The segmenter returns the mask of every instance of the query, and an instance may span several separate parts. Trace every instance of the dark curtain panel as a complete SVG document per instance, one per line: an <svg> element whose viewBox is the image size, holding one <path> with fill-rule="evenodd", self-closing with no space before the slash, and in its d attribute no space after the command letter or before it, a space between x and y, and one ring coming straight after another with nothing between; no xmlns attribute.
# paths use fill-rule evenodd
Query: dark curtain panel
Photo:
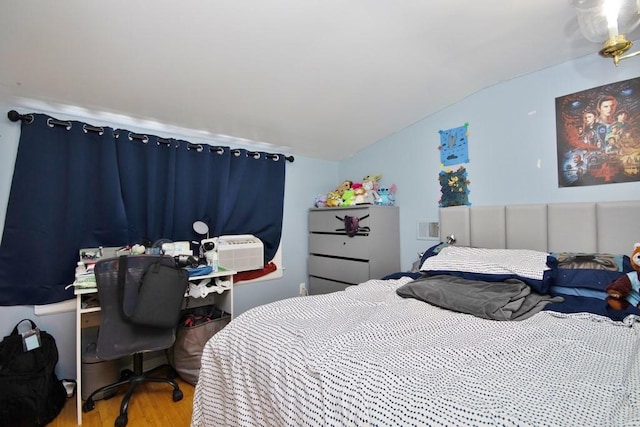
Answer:
<svg viewBox="0 0 640 427"><path fill-rule="evenodd" d="M9 198L0 252L0 305L41 304L60 301L72 297L74 291L63 288L74 279L74 270L81 247L118 246L127 242L127 221L121 198L116 156L112 129L104 128L102 132L85 131L81 122L69 122L69 127L53 125L49 116L33 114L33 123L22 122L21 134Z"/></svg>
<svg viewBox="0 0 640 427"><path fill-rule="evenodd" d="M0 252L0 305L46 304L72 298L74 292L63 288L72 282L80 248L103 246L118 246L162 239L191 241L203 238L192 230L193 221L199 220L209 224L211 236L230 234L254 234L264 242L266 263L273 258L280 242L283 210L285 158L281 155L196 144L174 139L163 139L153 135L138 135L126 130L105 128L100 132L88 131L82 122L69 122L69 126L53 125L49 116L34 114L33 123L23 122Z"/></svg>
<svg viewBox="0 0 640 427"><path fill-rule="evenodd" d="M154 136L142 135L142 139L133 139L129 131L119 130L117 140L118 164L122 186L122 194L129 224L129 242L138 243L145 239L155 242L160 239L183 240L199 240L203 238L193 231L193 222L199 220L208 224L212 233L222 215L229 179L229 148L215 150L208 145L192 144L186 141L166 140Z"/></svg>
<svg viewBox="0 0 640 427"><path fill-rule="evenodd" d="M177 154L177 171L175 179L176 189L175 196L176 214L173 222L174 226L173 232L177 240L200 240L206 236L199 235L193 231L193 222L197 220L205 222L210 228L210 236L217 236L214 232L223 215L229 183L230 167L230 148L214 147L206 145L196 145L183 141L178 141Z"/></svg>
<svg viewBox="0 0 640 427"><path fill-rule="evenodd" d="M265 153L237 149L232 151L231 158L231 175L227 193L228 198L224 215L224 225L221 234L254 234L262 240L264 245L264 260L268 263L274 256L280 243L283 213L285 162L284 156L275 155L269 156ZM242 231L248 229L253 230L249 233Z"/></svg>

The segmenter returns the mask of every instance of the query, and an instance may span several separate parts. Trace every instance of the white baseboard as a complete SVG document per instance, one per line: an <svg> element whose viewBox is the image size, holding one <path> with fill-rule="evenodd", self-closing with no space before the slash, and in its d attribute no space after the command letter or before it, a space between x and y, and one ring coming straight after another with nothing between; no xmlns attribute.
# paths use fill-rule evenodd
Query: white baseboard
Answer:
<svg viewBox="0 0 640 427"><path fill-rule="evenodd" d="M76 299L75 298L57 303L48 304L44 305L34 305L34 314L39 316L60 313L75 311L76 307Z"/></svg>

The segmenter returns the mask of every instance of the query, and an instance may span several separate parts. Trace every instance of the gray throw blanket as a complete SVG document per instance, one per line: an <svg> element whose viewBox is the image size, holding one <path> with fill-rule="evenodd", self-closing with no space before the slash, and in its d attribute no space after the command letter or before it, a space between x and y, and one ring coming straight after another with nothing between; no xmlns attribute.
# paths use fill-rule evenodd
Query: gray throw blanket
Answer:
<svg viewBox="0 0 640 427"><path fill-rule="evenodd" d="M459 312L471 314L477 317L494 320L522 320L532 316L542 310L546 304L553 302L562 302L563 298L533 293L528 285L518 279L510 279L500 282L490 282L471 280L449 275L440 275L417 279L397 289L397 295L406 298L413 298L424 301L436 306Z"/></svg>

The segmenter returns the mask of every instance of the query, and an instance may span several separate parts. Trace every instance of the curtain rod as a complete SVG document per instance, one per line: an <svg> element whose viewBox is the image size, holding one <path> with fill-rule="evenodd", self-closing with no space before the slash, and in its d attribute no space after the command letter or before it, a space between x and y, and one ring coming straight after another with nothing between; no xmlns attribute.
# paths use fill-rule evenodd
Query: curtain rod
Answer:
<svg viewBox="0 0 640 427"><path fill-rule="evenodd" d="M7 114L8 119L13 122L18 122L16 121L22 120L30 124L33 120L33 115L27 114L26 115L20 114L14 110L10 110ZM72 124L68 121L51 120L52 124L56 125L60 125L69 127ZM147 137L145 135L130 133L130 137L133 139L143 139ZM98 131L102 131L101 127L88 126L86 130ZM284 156L285 160L289 162L294 162L294 156ZM247 151L247 154L252 155L258 154L257 152L251 151ZM161 138L159 142L164 143L169 142L165 139ZM194 148L200 146L197 144L190 144L190 148L192 145ZM216 150L220 147L213 147L209 150L217 149ZM273 154L267 154L270 156L276 156Z"/></svg>

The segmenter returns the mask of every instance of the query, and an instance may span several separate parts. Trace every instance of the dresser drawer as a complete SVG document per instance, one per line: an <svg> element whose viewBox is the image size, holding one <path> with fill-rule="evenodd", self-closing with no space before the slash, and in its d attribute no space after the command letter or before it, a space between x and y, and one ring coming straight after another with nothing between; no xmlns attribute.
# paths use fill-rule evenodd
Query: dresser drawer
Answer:
<svg viewBox="0 0 640 427"><path fill-rule="evenodd" d="M370 246L369 244L370 240L368 236L359 236L349 237L345 235L315 234L310 234L309 239L309 252L312 254L317 254L365 260L369 260Z"/></svg>
<svg viewBox="0 0 640 427"><path fill-rule="evenodd" d="M369 213L369 209L334 209L330 210L324 210L310 211L309 220L309 232L332 233L345 233L344 228L345 228L343 218L347 216L362 218L364 219L358 221L360 227L369 227L369 217L363 218Z"/></svg>
<svg viewBox="0 0 640 427"><path fill-rule="evenodd" d="M358 284L369 279L369 263L365 261L352 260L313 255L309 255L308 266L309 275L322 278L340 281L353 284Z"/></svg>
<svg viewBox="0 0 640 427"><path fill-rule="evenodd" d="M325 294L344 290L351 285L345 283L333 281L321 278L313 277L309 277L309 294L312 295Z"/></svg>

